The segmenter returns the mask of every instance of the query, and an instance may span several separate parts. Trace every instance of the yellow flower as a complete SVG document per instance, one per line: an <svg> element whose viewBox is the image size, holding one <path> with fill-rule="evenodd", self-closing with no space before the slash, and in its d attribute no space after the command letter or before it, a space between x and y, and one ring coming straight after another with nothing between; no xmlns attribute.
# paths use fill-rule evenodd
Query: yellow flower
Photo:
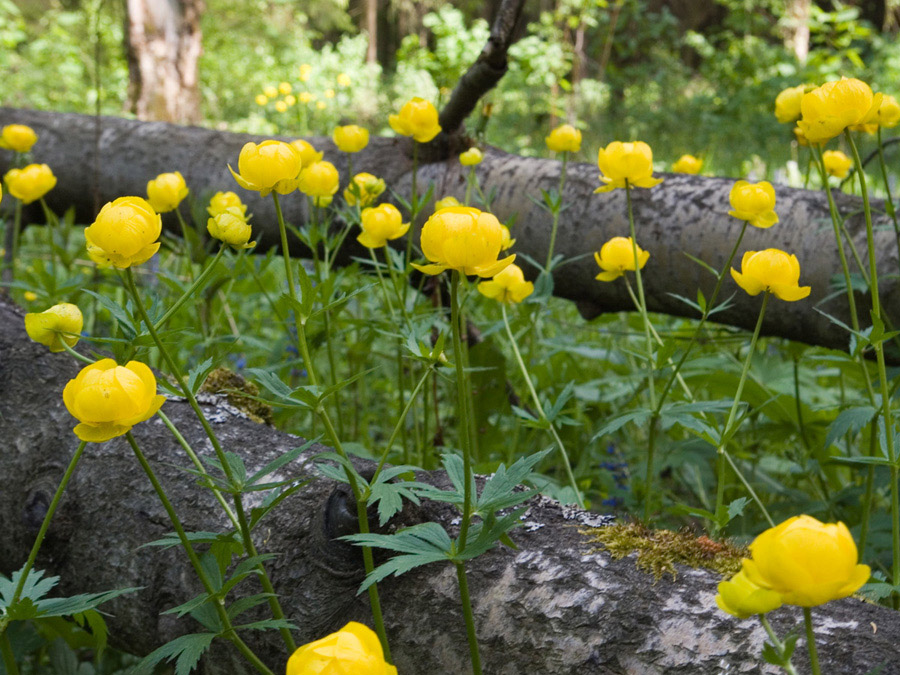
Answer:
<svg viewBox="0 0 900 675"><path fill-rule="evenodd" d="M594 253L595 260L602 271L595 278L604 282L612 281L623 275L627 271L635 271L635 256L631 237L614 237L603 245L599 253ZM647 262L650 254L637 246L637 259L640 269L643 269Z"/></svg>
<svg viewBox="0 0 900 675"><path fill-rule="evenodd" d="M219 214L230 208L236 208L240 210L243 217L246 213L247 206L243 204L239 196L232 191L224 192L219 191L211 198L207 211L210 216L214 217Z"/></svg>
<svg viewBox="0 0 900 675"><path fill-rule="evenodd" d="M324 207L331 203L333 195L337 192L339 185L339 173L332 163L325 161L319 161L303 169L299 178L299 188L301 192L313 198L316 206Z"/></svg>
<svg viewBox="0 0 900 675"><path fill-rule="evenodd" d="M63 340L70 347L74 347L78 342L83 326L83 318L82 313L76 305L69 303L59 303L40 313L26 313L24 321L27 334L34 341L49 347L50 351L54 353L64 351Z"/></svg>
<svg viewBox="0 0 900 675"><path fill-rule="evenodd" d="M312 72L312 66L309 64L301 64L299 67L299 79L303 82L308 81Z"/></svg>
<svg viewBox="0 0 900 675"><path fill-rule="evenodd" d="M147 261L160 248L160 243L156 241L161 233L161 218L147 201L139 197L122 197L104 205L93 224L84 230L88 255L101 268L112 266L121 269Z"/></svg>
<svg viewBox="0 0 900 675"><path fill-rule="evenodd" d="M278 96L278 90L274 85L269 85L263 88L263 92L269 99L274 98Z"/></svg>
<svg viewBox="0 0 900 675"><path fill-rule="evenodd" d="M798 125L810 143L819 144L837 136L847 128L855 125L872 123L881 105L882 94L873 94L869 85L855 78L843 78L839 81L829 82L805 94L801 100L801 118Z"/></svg>
<svg viewBox="0 0 900 675"><path fill-rule="evenodd" d="M703 164L703 160L689 154L684 154L673 164L672 169L673 172L694 175L699 173Z"/></svg>
<svg viewBox="0 0 900 675"><path fill-rule="evenodd" d="M32 302L38 299L38 295L32 291L25 291L23 294L25 301ZM4 251L1 248L0 251Z"/></svg>
<svg viewBox="0 0 900 675"><path fill-rule="evenodd" d="M809 90L809 86L804 84L782 90L775 99L775 115L778 122L783 123L787 123L794 122L801 117L801 101L805 93Z"/></svg>
<svg viewBox="0 0 900 675"><path fill-rule="evenodd" d="M894 96L884 94L876 115L876 121L882 128L892 128L897 126L900 121L900 104Z"/></svg>
<svg viewBox="0 0 900 675"><path fill-rule="evenodd" d="M365 208L361 214L361 234L356 238L360 243L368 248L380 248L386 245L387 241L399 238L408 232L410 224L402 222L402 216L398 209L391 204L385 203L373 208Z"/></svg>
<svg viewBox="0 0 900 675"><path fill-rule="evenodd" d="M285 81L280 83L278 87L278 91L283 95L289 95L292 91L292 85L288 82Z"/></svg>
<svg viewBox="0 0 900 675"><path fill-rule="evenodd" d="M314 96L309 92L301 92L299 95L299 102L306 104L314 100Z"/></svg>
<svg viewBox="0 0 900 675"><path fill-rule="evenodd" d="M325 97L330 99L335 97L335 93L334 89L327 89L324 93Z"/></svg>
<svg viewBox="0 0 900 675"><path fill-rule="evenodd" d="M436 212L444 208L461 205L459 201L455 197L451 196L448 196L436 201L434 207L435 212Z"/></svg>
<svg viewBox="0 0 900 675"><path fill-rule="evenodd" d="M871 571L867 565L858 564L858 552L851 534L843 523L825 524L810 516L794 516L759 535L750 546L751 559L744 559L742 570L749 580L759 586L779 593L786 604L811 607L846 597L854 593L869 579Z"/></svg>
<svg viewBox="0 0 900 675"><path fill-rule="evenodd" d="M545 138L546 145L550 151L557 152L579 152L581 147L582 139L582 135L580 131L570 124L564 124L557 127L551 131L550 135Z"/></svg>
<svg viewBox="0 0 900 675"><path fill-rule="evenodd" d="M33 129L25 125L17 124L5 125L0 132L0 148L12 150L16 152L24 153L29 151L37 141L37 136Z"/></svg>
<svg viewBox="0 0 900 675"><path fill-rule="evenodd" d="M367 146L369 139L369 134L368 130L357 125L345 125L334 128L332 139L339 150L348 153L355 153L360 151Z"/></svg>
<svg viewBox="0 0 900 675"><path fill-rule="evenodd" d="M56 184L57 180L49 166L45 164L31 164L21 169L10 169L4 177L9 193L24 204L29 204L45 196Z"/></svg>
<svg viewBox="0 0 900 675"><path fill-rule="evenodd" d="M345 200L348 205L353 206L357 205L364 206L369 206L383 193L386 188L385 181L369 173L362 172L355 175L350 186L344 190L343 195Z"/></svg>
<svg viewBox="0 0 900 675"><path fill-rule="evenodd" d="M287 664L286 675L397 675L396 667L387 663L384 659L382 648L377 635L365 625L355 622L349 622L341 630L326 637L298 648L291 656Z"/></svg>
<svg viewBox="0 0 900 675"><path fill-rule="evenodd" d="M462 166L473 166L481 163L484 157L482 151L475 147L473 147L460 154L459 159Z"/></svg>
<svg viewBox="0 0 900 675"><path fill-rule="evenodd" d="M510 264L490 280L478 283L478 290L487 297L506 303L518 303L533 293L534 287L532 282L525 281L522 269L514 264Z"/></svg>
<svg viewBox="0 0 900 675"><path fill-rule="evenodd" d="M302 139L297 139L290 143L298 152L300 154L301 162L301 167L305 168L313 164L322 160L323 156L323 152L317 152L315 148L308 142Z"/></svg>
<svg viewBox="0 0 900 675"><path fill-rule="evenodd" d="M229 170L240 186L246 189L260 192L262 198L274 190L280 194L287 194L297 188L297 179L302 167L300 154L293 145L275 140L266 140L258 145L252 142L245 143L240 153L238 164L240 173L235 173L229 164Z"/></svg>
<svg viewBox="0 0 900 675"><path fill-rule="evenodd" d="M336 79L338 85L342 87L349 87L351 84L351 78L345 73L339 73Z"/></svg>
<svg viewBox="0 0 900 675"><path fill-rule="evenodd" d="M441 130L438 119L438 113L433 104L419 97L415 97L403 105L399 113L390 115L389 120L390 125L394 131L403 136L412 136L416 142L425 143L431 141Z"/></svg>
<svg viewBox="0 0 900 675"><path fill-rule="evenodd" d="M287 103L283 100L280 100L275 103L275 107L276 111L280 113L284 113L287 111L288 107Z"/></svg>
<svg viewBox="0 0 900 675"><path fill-rule="evenodd" d="M730 192L729 198L732 209L728 214L740 220L748 221L753 226L764 229L770 227L778 222L778 217L774 210L776 198L773 186L768 182L750 183L744 180L735 182Z"/></svg>
<svg viewBox="0 0 900 675"><path fill-rule="evenodd" d="M731 274L736 283L750 295L754 296L767 290L783 301L796 301L807 297L811 290L809 286L799 287L800 266L796 257L778 249L767 249L759 252L751 251L745 252L741 264L742 273L731 269Z"/></svg>
<svg viewBox="0 0 900 675"><path fill-rule="evenodd" d="M164 402L164 397L156 394L157 384L152 371L143 363L131 361L124 366L118 366L113 359L103 359L82 369L75 379L69 381L63 392L63 400L70 414L81 422L74 429L76 436L83 441L102 442L127 433L135 425L152 417Z"/></svg>
<svg viewBox="0 0 900 675"><path fill-rule="evenodd" d="M799 126L795 126L793 130L797 141L799 145L805 147L809 146L809 142L805 135L803 131Z"/></svg>
<svg viewBox="0 0 900 675"><path fill-rule="evenodd" d="M248 223L240 207L228 207L223 211L208 219L207 228L210 236L238 249L248 249L255 246L256 242L248 243L251 235L251 227Z"/></svg>
<svg viewBox="0 0 900 675"><path fill-rule="evenodd" d="M157 213L164 213L174 210L188 194L189 190L182 175L178 172L160 174L155 179L148 182L147 187L148 200L150 204Z"/></svg>
<svg viewBox="0 0 900 675"><path fill-rule="evenodd" d="M292 107L297 103L297 99L294 95L290 94L290 95L285 96L284 101L285 102L287 106Z"/></svg>
<svg viewBox="0 0 900 675"><path fill-rule="evenodd" d="M501 224L502 234L501 252L509 249L516 243L516 239L512 238L509 229L506 225Z"/></svg>
<svg viewBox="0 0 900 675"><path fill-rule="evenodd" d="M494 215L470 207L459 206L441 209L433 214L426 222L421 233L421 249L431 264L414 266L425 274L436 275L447 269L453 269L468 275L477 275L484 278L493 277L514 261L515 254L498 261L503 241L502 226Z"/></svg>
<svg viewBox="0 0 900 675"><path fill-rule="evenodd" d="M327 108L327 106L326 102L322 101L318 101L316 104L316 108L319 110L323 110Z"/></svg>
<svg viewBox="0 0 900 675"><path fill-rule="evenodd" d="M653 178L652 150L646 143L638 141L625 143L616 141L609 144L605 149L601 148L598 154L598 165L601 172L600 181L607 184L595 190L595 192L607 192L617 188L625 188L627 183L628 187L650 188L662 182L662 179Z"/></svg>
<svg viewBox="0 0 900 675"><path fill-rule="evenodd" d="M265 94L259 94L255 97L255 101L258 106L266 106L269 100Z"/></svg>
<svg viewBox="0 0 900 675"><path fill-rule="evenodd" d="M826 172L830 175L842 179L848 175L850 170L853 165L853 161L844 153L840 151L827 150L823 154L823 160Z"/></svg>
<svg viewBox="0 0 900 675"><path fill-rule="evenodd" d="M715 600L719 608L727 613L742 619L752 616L765 614L783 605L781 597L777 592L760 587L749 580L744 572L740 571L729 580L720 582Z"/></svg>

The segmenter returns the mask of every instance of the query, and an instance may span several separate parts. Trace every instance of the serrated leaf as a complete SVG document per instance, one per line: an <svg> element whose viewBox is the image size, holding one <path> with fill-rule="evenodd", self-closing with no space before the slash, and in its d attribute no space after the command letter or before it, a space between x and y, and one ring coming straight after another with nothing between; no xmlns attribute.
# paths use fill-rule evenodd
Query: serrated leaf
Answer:
<svg viewBox="0 0 900 675"><path fill-rule="evenodd" d="M196 395L202 385L205 381L208 375L214 368L214 363L212 357L199 364L190 370L188 378L188 387L192 393Z"/></svg>
<svg viewBox="0 0 900 675"><path fill-rule="evenodd" d="M843 410L829 427L826 436L824 447L828 447L847 434L850 433L854 434L859 432L864 426L870 422L877 413L877 410L871 406L859 406Z"/></svg>
<svg viewBox="0 0 900 675"><path fill-rule="evenodd" d="M163 661L176 661L176 675L189 675L203 654L209 647L217 635L211 633L198 633L180 636L152 652L134 667L133 674L151 674L155 665Z"/></svg>
<svg viewBox="0 0 900 675"><path fill-rule="evenodd" d="M612 417L612 419L607 420L593 436L591 441L595 441L605 436L611 434L623 427L628 423L633 422L639 426L645 423L650 417L652 411L645 409L640 409L621 413Z"/></svg>

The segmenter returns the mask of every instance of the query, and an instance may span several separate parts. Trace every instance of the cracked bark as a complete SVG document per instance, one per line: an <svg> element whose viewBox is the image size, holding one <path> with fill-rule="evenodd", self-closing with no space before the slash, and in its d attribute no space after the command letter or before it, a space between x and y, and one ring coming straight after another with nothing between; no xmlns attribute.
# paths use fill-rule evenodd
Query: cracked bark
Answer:
<svg viewBox="0 0 900 675"><path fill-rule="evenodd" d="M74 205L80 223L93 221L95 188L102 203L124 195L144 195L147 181L163 171L180 170L190 185L200 226L206 225L205 201L217 190L235 190L249 206L260 252L279 243L273 201L237 187L226 166L236 165L241 146L249 140L260 141L265 137L159 123L146 123L103 117L99 147L95 145L95 117L22 110L0 107L0 124L23 123L33 126L41 138L33 151L35 161L50 163L60 182L46 199L59 214ZM633 194L639 244L651 253L644 281L650 311L697 318L696 312L671 294L694 298L699 287L709 298L715 279L686 256L691 254L718 268L724 265L742 224L727 214L733 179L661 174L666 181L651 190L636 189ZM831 291L831 279L842 276L825 197L819 192L776 186L779 224L767 230L748 228L741 251L779 248L796 254L801 264L801 284L812 286L811 298L797 303L772 302L761 333L846 350L850 336L822 313L829 313L849 325L846 296ZM556 251L570 260L555 273L555 295L575 301L586 319L604 312L633 310L624 284L595 282L596 265L589 254L610 238L628 233L624 192L594 195L598 173L594 165L570 163ZM521 157L490 148L476 171L486 194L496 191L492 209L502 221L514 218L515 252L543 261L549 244L550 217L527 197L558 186L559 161ZM399 194L409 194L411 179L411 146L407 138L376 138L354 158L354 169L379 175ZM900 325L900 293L897 250L893 230L879 200L874 200L877 257L883 306L895 325ZM431 158L420 169L419 186L434 182L436 196L464 197L466 169L448 154L454 141L442 135L423 153ZM716 321L752 331L761 299L748 297L728 279L722 297L735 293L730 308L715 315ZM847 228L865 264L865 228L860 198L836 193L837 206L847 218ZM287 219L296 224L305 223L305 198L297 193L281 199ZM312 138L313 143L337 165L346 183L346 155L337 151L330 139ZM870 325L868 298L858 293L857 304L862 327ZM343 260L366 253L349 236ZM35 209L25 221L43 223L43 216ZM164 214L164 223L177 232L173 214ZM537 272L520 257L525 273L532 279ZM98 176L89 171L99 149ZM0 171L6 170L9 157L1 156ZM4 200L3 209L11 208L11 200ZM852 272L857 269L848 253Z"/></svg>
<svg viewBox="0 0 900 675"><path fill-rule="evenodd" d="M603 517L563 507L549 499L535 499L513 537L519 550L497 549L469 563L469 578L486 673L504 675L532 672L551 675L777 673L776 668L759 663L764 633L755 621L738 621L716 610L713 600L718 574L681 567L677 578L655 581L628 558L616 561L593 547L583 528L602 525ZM160 613L195 596L200 589L182 551L140 547L172 530L155 495L122 438L89 447L62 501L36 565L62 578L57 592L67 594L142 585L143 590L105 605L113 644L140 655L181 634L198 630L197 624ZM0 479L0 572L7 575L23 564L52 493L77 444L60 392L80 367L64 355L54 355L25 337L21 310L0 298L0 437L4 438ZM352 529L355 519L345 488L320 478L290 498L254 531L260 551L278 554L268 567L288 618L296 624L298 642L310 641L352 620L369 621L367 598L355 593L364 571L359 551L331 538ZM467 646L453 567L432 565L380 584L387 626L400 674L468 673ZM815 610L823 672L862 674L886 662L885 675L895 674L900 628L896 613L849 598ZM210 493L194 487L189 476L175 467L188 464L161 422L155 418L135 428L135 434L189 530L227 531L226 523ZM251 472L304 440L251 421L212 396L203 405L226 449L240 454ZM163 408L199 453L213 454L187 403L170 399ZM201 669L208 675L243 675L251 672L227 643L217 643ZM277 634L250 631L244 637L276 672L282 672L287 656ZM450 528L459 515L447 506L427 502L400 515L396 526L432 519ZM799 612L781 608L771 618L782 637L802 624ZM311 455L325 449L319 445L280 472L279 479L308 476ZM445 476L436 472L419 478L446 485ZM801 646L794 662L806 673ZM260 591L247 584L238 588L244 594Z"/></svg>

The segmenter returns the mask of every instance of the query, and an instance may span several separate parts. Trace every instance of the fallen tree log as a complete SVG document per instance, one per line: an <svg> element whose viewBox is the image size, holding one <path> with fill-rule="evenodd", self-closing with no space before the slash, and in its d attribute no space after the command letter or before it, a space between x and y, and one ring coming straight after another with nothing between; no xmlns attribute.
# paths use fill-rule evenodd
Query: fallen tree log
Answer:
<svg viewBox="0 0 900 675"><path fill-rule="evenodd" d="M0 125L23 122L35 128L40 138L33 152L35 161L49 163L60 180L47 199L58 213L74 205L80 222L91 223L97 205L124 195L144 195L147 181L162 172L180 170L200 205L196 211L204 224L203 202L215 191L235 189L248 204L262 250L279 243L273 202L237 187L226 166L235 165L243 143L263 137L199 128L112 118L0 108ZM732 179L666 174L664 183L652 189L633 191L639 244L652 253L644 278L649 310L696 318L697 312L671 294L694 298L698 287L709 297L715 278L686 256L691 254L718 268L723 266L742 225L727 214ZM762 333L845 350L850 336L816 309L849 323L846 296L833 292L832 279L842 274L826 201L822 192L776 187L779 224L767 230L749 228L741 250L780 248L796 254L801 262L801 284L812 286L811 298L797 303L773 302L765 318ZM554 294L575 301L584 316L634 309L623 284L595 282L597 267L590 254L611 237L628 234L624 191L593 195L598 182L596 166L570 163L556 251L572 261L556 270ZM492 209L502 221L514 218L515 251L543 264L549 243L551 217L528 198L557 187L560 168L559 161L522 157L489 148L477 174L486 193L495 192ZM376 137L354 159L354 169L380 175L399 195L410 192L412 162L409 139ZM454 157L464 139L441 136L424 156L418 185L434 183L436 196L464 196L465 172ZM897 244L882 203L875 200L877 256L883 307L888 315L900 319ZM759 300L737 291L730 307L714 316L720 322L752 330L758 313ZM837 193L836 200L855 245L865 261L865 228L860 199ZM330 139L316 138L310 140L338 167L346 184L347 156L337 151ZM305 198L298 193L282 199L287 219L295 224L305 223ZM870 326L868 299L859 293L857 303L862 326ZM531 279L537 271L519 258ZM737 289L728 279L724 297ZM176 221L168 214L167 223L177 231ZM0 171L10 157L2 153ZM353 253L351 236L346 259Z"/></svg>
<svg viewBox="0 0 900 675"><path fill-rule="evenodd" d="M713 600L719 575L702 569L679 568L677 577L655 581L629 558L614 560L591 541L591 530L605 525L609 518L564 507L546 498L531 499L521 527L512 532L519 550L496 549L469 564L469 576L485 671L494 675L546 674L550 675L776 673L776 668L759 664L764 633L755 621L738 621L717 610ZM179 635L197 631L197 624L160 613L196 595L200 589L181 549L139 548L171 531L163 509L122 438L88 448L58 510L36 565L62 578L57 592L68 594L136 586L143 590L105 605L114 645L142 655ZM0 480L0 573L7 575L22 566L58 481L78 443L60 393L79 366L64 355L54 355L25 337L22 311L0 297L0 438L4 439ZM355 514L344 486L320 478L285 501L256 531L259 551L278 554L269 564L273 582L299 642L312 640L352 619L368 621L367 597L355 594L364 572L359 550L333 539L354 529ZM469 672L465 630L452 566L432 565L379 585L396 662L402 675ZM895 662L900 626L895 612L848 598L814 611L824 672L862 675L886 663L883 675L900 672ZM157 417L135 428L135 434L189 531L228 531L228 527L211 494L194 486L190 476L175 467L186 464L178 446ZM241 455L251 472L304 441L252 421L214 396L203 403L225 448ZM187 403L169 399L163 409L201 455L212 452ZM247 631L244 638L275 672L282 672L287 656L276 632ZM242 675L251 672L229 645L217 643L202 667L206 675ZM432 519L451 529L459 514L447 505L426 502L399 515L394 527ZM325 448L317 446L280 471L281 479L310 475L310 457ZM783 608L771 616L781 635L800 626L799 613ZM446 477L436 472L421 478L445 485ZM806 662L799 648L795 663ZM259 592L246 584L239 592Z"/></svg>

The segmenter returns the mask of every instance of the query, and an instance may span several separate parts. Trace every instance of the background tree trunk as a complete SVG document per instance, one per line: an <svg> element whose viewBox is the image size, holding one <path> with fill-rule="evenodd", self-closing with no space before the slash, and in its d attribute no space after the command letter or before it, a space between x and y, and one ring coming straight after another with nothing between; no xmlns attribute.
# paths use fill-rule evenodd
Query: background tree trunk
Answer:
<svg viewBox="0 0 900 675"><path fill-rule="evenodd" d="M374 64L377 60L378 34L377 26L378 24L378 10L379 0L365 0L366 16L366 28L368 41L367 45L366 64Z"/></svg>
<svg viewBox="0 0 900 675"><path fill-rule="evenodd" d="M805 63L809 54L810 32L809 24L811 13L811 0L790 0L787 4L785 14L787 22L785 34L785 46L792 51L800 63Z"/></svg>
<svg viewBox="0 0 900 675"><path fill-rule="evenodd" d="M201 121L198 63L201 52L200 16L205 8L204 0L127 0L126 48L129 70L129 108L142 120L194 123Z"/></svg>
<svg viewBox="0 0 900 675"><path fill-rule="evenodd" d="M765 636L756 620L738 621L716 609L714 597L720 576L707 570L679 567L677 577L655 581L629 558L613 560L590 540L593 531L609 519L536 497L512 537L519 549L499 548L469 563L469 577L485 672L494 675L648 675L719 675L723 673L779 674L759 658ZM181 549L139 548L171 531L166 515L123 438L89 446L59 506L36 566L61 577L58 593L70 594L136 586L143 589L105 605L112 644L141 655L180 635L201 630L195 622L160 613L195 596L200 589ZM78 443L60 392L81 366L64 354L54 354L25 337L22 311L0 298L0 438L4 439L0 480L0 573L8 575L23 564L60 477ZM278 554L267 566L299 643L315 639L351 620L369 621L366 596L355 593L364 575L359 550L332 539L355 528L355 513L344 486L320 478L290 497L254 531L260 551ZM396 664L401 675L469 674L467 645L453 566L436 564L381 582L381 596ZM891 610L847 599L814 610L823 672L862 675L887 662L884 675L896 673L896 646L900 641L900 624ZM178 468L188 462L158 417L135 427L136 436L189 531L229 531L212 494L195 486L189 475ZM225 449L240 454L251 473L304 440L250 421L217 397L206 396L202 403ZM207 455L207 439L186 402L170 399L162 408L197 451ZM448 505L427 502L404 511L389 528L433 520L453 531L459 513ZM276 673L283 671L287 656L276 632L246 631L243 636ZM208 675L250 675L250 670L228 644L216 643L202 670ZM311 456L327 449L316 446L272 477L272 481L309 476ZM801 618L795 609L782 608L770 616L780 635L799 629ZM438 472L418 477L446 487L446 477ZM806 673L802 642L793 661ZM260 592L248 582L238 587L238 595Z"/></svg>
<svg viewBox="0 0 900 675"><path fill-rule="evenodd" d="M635 189L633 198L639 244L652 254L643 278L650 311L696 318L698 313L672 294L695 298L698 287L709 297L715 282L714 276L686 256L696 256L716 268L722 268L742 226L727 214L733 179L661 174L666 181L651 190ZM144 195L147 181L163 171L181 170L192 192L198 226L206 227L205 201L217 190L236 190L249 206L259 252L279 242L272 200L238 188L226 165L236 166L241 147L249 140L260 141L265 137L159 123L144 123L116 118L102 118L98 187L103 203L124 195ZM779 224L769 229L748 228L741 251L779 248L796 254L801 264L801 283L813 287L811 297L801 302L771 302L761 332L838 349L847 349L850 336L821 312L849 323L846 296L832 291L832 278L842 275L824 193L776 186ZM555 272L555 295L575 301L587 319L604 312L634 310L624 284L596 282L597 266L590 254L610 238L628 234L624 191L597 195L597 166L570 162L556 251L569 261ZM530 279L537 273L524 256L543 262L549 244L550 219L546 211L528 199L558 186L559 161L516 156L489 147L476 172L486 194L495 192L492 209L503 222L514 218L515 253ZM0 108L0 124L23 123L33 126L41 138L34 150L35 161L50 163L60 180L46 200L58 214L73 206L81 223L93 218L92 177L83 167L95 165L95 119L89 116ZM406 138L375 138L354 159L354 171L368 171L383 178L399 194L409 194L411 181L411 146ZM900 292L897 242L882 202L874 199L876 252L883 308L900 327ZM461 148L441 136L420 154L426 164L420 167L419 186L435 183L435 196L464 197L466 171L452 158ZM718 322L752 330L759 312L760 297L750 297L727 279L724 297L734 293L730 307L714 316ZM859 197L834 194L854 243L865 261L865 226ZM281 200L288 220L297 225L306 221L306 199L297 192ZM338 152L330 139L309 139L337 165L346 184L346 154ZM870 325L868 297L858 293L858 311L863 327ZM343 259L366 253L348 236ZM34 209L30 222L44 223L43 215ZM166 215L163 222L177 232L177 222ZM11 208L11 200L4 200L3 208ZM8 169L0 158L0 172Z"/></svg>

